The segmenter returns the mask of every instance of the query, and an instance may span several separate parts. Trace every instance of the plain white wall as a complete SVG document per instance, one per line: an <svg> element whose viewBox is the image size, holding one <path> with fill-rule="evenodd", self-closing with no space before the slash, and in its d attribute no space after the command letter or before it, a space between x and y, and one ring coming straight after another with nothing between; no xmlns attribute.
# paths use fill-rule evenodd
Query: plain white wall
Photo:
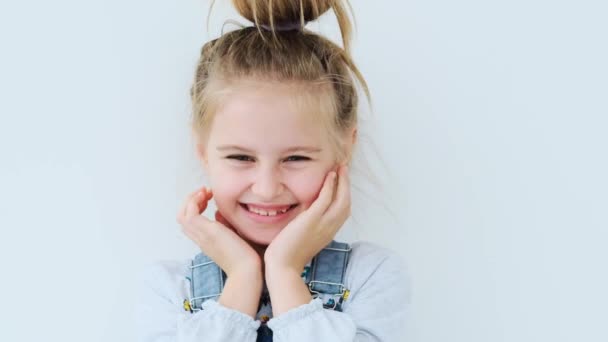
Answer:
<svg viewBox="0 0 608 342"><path fill-rule="evenodd" d="M359 193L357 205L358 225L350 221L342 233L344 239L367 239L389 246L407 258L412 282L412 315L409 334L402 341L430 342L451 341L607 341L608 276L606 270L607 212L608 82L605 4L599 1L375 1L353 0L358 29L353 53L373 92L375 123L361 128L378 147L390 173L386 173L372 157L373 168L388 187L368 205ZM137 271L152 260L186 258L197 250L181 233L174 216L184 196L203 181L191 148L187 125L189 114L188 91L201 45L218 32L224 19L238 19L225 3L216 7L206 33L207 1L65 1L3 2L0 6L0 211L1 243L0 341L132 341L132 311ZM310 27L336 38L333 17L327 16ZM375 199L382 199L398 216L392 219Z"/></svg>

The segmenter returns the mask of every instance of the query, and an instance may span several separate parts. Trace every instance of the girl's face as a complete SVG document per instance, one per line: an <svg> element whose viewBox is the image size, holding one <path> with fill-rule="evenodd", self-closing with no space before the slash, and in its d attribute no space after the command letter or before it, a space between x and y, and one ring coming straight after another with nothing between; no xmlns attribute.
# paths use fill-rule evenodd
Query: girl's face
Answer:
<svg viewBox="0 0 608 342"><path fill-rule="evenodd" d="M199 155L202 159L218 210L243 238L258 245L267 246L281 230L294 218L309 207L319 194L324 179L329 171L337 169L337 165L323 124L310 113L298 108L292 99L297 93L286 88L266 85L262 87L240 87L229 95L215 114L206 145L198 147Z"/></svg>

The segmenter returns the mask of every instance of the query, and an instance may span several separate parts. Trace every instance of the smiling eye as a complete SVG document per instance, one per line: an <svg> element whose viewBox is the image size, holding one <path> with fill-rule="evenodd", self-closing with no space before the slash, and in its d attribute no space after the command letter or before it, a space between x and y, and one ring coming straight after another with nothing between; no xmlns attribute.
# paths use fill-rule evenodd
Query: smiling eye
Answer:
<svg viewBox="0 0 608 342"><path fill-rule="evenodd" d="M234 160L246 162L246 161L250 161L254 160L250 157L246 155L232 155L225 157L228 159L232 159Z"/></svg>
<svg viewBox="0 0 608 342"><path fill-rule="evenodd" d="M286 158L286 161L303 161L310 160L310 158L303 156L299 156L295 155L297 156L288 156L290 157Z"/></svg>

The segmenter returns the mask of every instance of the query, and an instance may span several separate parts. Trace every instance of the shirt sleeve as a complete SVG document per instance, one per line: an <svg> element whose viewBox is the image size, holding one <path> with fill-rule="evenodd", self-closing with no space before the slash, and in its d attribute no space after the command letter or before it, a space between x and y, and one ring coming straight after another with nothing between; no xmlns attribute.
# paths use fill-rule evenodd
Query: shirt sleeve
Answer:
<svg viewBox="0 0 608 342"><path fill-rule="evenodd" d="M368 341L389 342L398 341L402 342L406 329L407 314L409 309L409 282L404 261L396 253L392 252L379 259L370 254L366 256L374 261L356 260L350 271L351 285L351 296L344 303L342 312L324 309L320 298L313 299L310 303L292 309L270 320L267 325L273 330L274 342L335 341Z"/></svg>
<svg viewBox="0 0 608 342"><path fill-rule="evenodd" d="M223 306L214 300L207 300L202 305L203 309L194 313L184 310L182 302L186 298L180 298L179 277L184 275L178 270L179 266L159 262L148 266L141 272L138 300L135 310L137 342L207 342L234 341L255 342L260 322L241 312Z"/></svg>

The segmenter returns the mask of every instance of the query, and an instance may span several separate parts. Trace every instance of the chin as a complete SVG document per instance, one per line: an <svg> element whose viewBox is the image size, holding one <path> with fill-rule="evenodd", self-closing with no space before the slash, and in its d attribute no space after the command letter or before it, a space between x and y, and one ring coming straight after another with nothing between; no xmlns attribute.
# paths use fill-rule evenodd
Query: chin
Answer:
<svg viewBox="0 0 608 342"><path fill-rule="evenodd" d="M238 235L246 241L246 242L260 246L268 246L277 235L281 231L275 232L269 230L257 232L248 231L244 231L240 229L237 229Z"/></svg>

